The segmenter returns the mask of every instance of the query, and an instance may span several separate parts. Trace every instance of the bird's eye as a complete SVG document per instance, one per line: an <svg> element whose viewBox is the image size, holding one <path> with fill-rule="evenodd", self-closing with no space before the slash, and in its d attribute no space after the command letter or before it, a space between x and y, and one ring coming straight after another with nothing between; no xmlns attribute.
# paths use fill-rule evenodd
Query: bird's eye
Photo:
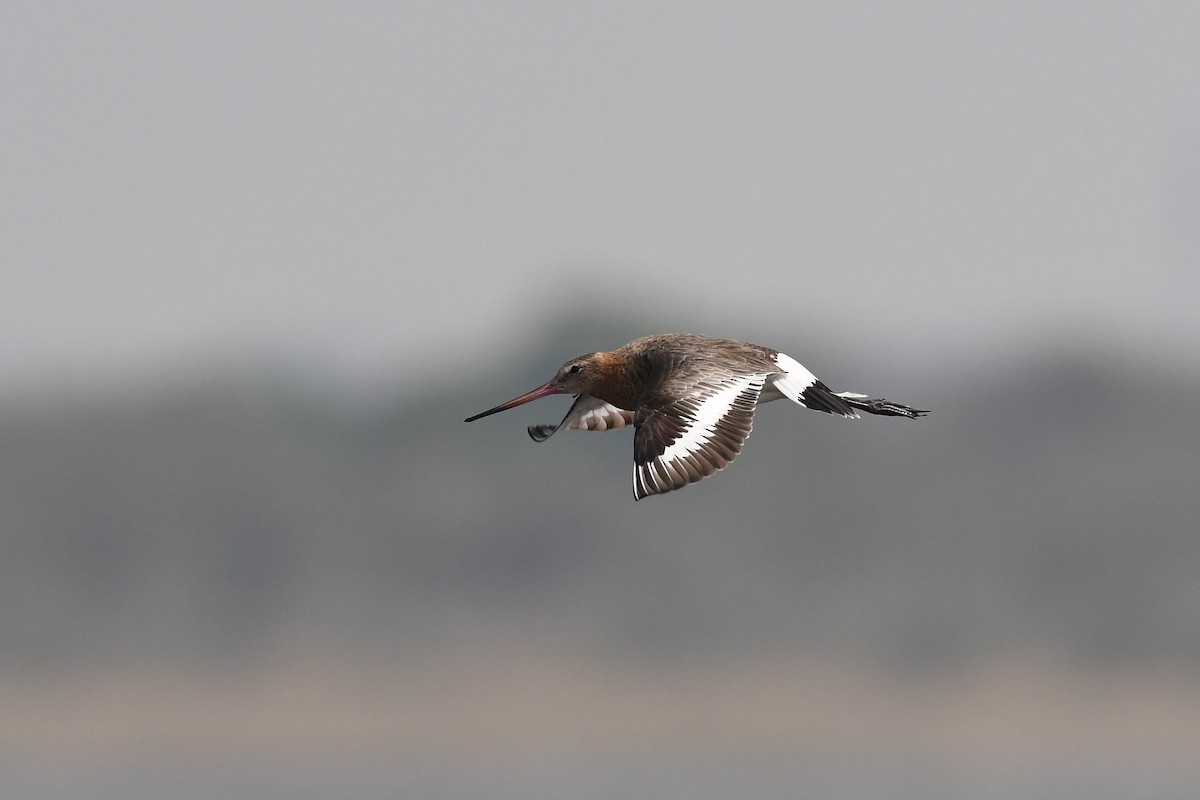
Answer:
<svg viewBox="0 0 1200 800"><path fill-rule="evenodd" d="M577 363L570 366L568 372L571 374L575 374L580 372L581 367Z"/></svg>

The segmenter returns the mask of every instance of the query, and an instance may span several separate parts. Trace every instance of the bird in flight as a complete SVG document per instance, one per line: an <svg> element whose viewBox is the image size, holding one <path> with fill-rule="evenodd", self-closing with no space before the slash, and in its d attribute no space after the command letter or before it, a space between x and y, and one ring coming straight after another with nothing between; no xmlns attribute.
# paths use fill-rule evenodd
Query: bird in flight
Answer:
<svg viewBox="0 0 1200 800"><path fill-rule="evenodd" d="M756 406L785 397L805 408L855 419L860 411L878 415L915 418L929 412L851 392L833 392L795 359L777 350L748 342L677 333L642 337L614 351L587 353L564 363L551 380L527 393L465 420L471 422L552 394L576 394L575 401L559 424L528 427L530 438L541 443L561 429L603 431L631 426L635 428L633 489L635 500L681 488L722 470L738 456L751 430Z"/></svg>

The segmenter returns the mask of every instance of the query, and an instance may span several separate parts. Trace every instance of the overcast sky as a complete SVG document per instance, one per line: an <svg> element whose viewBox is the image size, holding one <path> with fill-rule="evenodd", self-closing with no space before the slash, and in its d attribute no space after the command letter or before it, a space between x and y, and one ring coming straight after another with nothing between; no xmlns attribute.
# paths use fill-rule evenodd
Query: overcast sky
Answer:
<svg viewBox="0 0 1200 800"><path fill-rule="evenodd" d="M1196 3L456 3L3 3L0 16L0 379L14 385L142 371L221 354L303 360L358 376L403 365L424 370L447 356L463 366L501 360L584 297L598 310L641 308L659 331L682 329L733 336L796 324L796 341L767 342L805 359L802 331L843 329L852 342L910 348L931 359L1050 336L1095 337L1174 356L1200 353L1200 231L1200 4Z"/></svg>

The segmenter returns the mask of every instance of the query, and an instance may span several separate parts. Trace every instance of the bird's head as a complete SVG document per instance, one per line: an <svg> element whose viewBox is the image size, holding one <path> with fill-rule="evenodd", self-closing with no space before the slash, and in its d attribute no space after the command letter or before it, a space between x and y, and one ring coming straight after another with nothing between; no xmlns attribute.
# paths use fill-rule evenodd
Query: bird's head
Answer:
<svg viewBox="0 0 1200 800"><path fill-rule="evenodd" d="M565 362L550 381L516 398L465 420L469 422L522 405L545 396L557 394L574 394L587 393L591 387L598 383L603 376L602 363L602 353L589 353Z"/></svg>

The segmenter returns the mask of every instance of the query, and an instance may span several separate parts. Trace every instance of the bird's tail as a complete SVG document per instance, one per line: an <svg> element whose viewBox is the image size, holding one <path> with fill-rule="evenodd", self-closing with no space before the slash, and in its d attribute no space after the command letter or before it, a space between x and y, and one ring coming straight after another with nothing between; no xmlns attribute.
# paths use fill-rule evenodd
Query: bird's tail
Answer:
<svg viewBox="0 0 1200 800"><path fill-rule="evenodd" d="M863 394L848 392L834 393L853 408L872 414L890 416L897 416L909 418L915 418L930 413L926 410L921 410L880 398L871 398Z"/></svg>

